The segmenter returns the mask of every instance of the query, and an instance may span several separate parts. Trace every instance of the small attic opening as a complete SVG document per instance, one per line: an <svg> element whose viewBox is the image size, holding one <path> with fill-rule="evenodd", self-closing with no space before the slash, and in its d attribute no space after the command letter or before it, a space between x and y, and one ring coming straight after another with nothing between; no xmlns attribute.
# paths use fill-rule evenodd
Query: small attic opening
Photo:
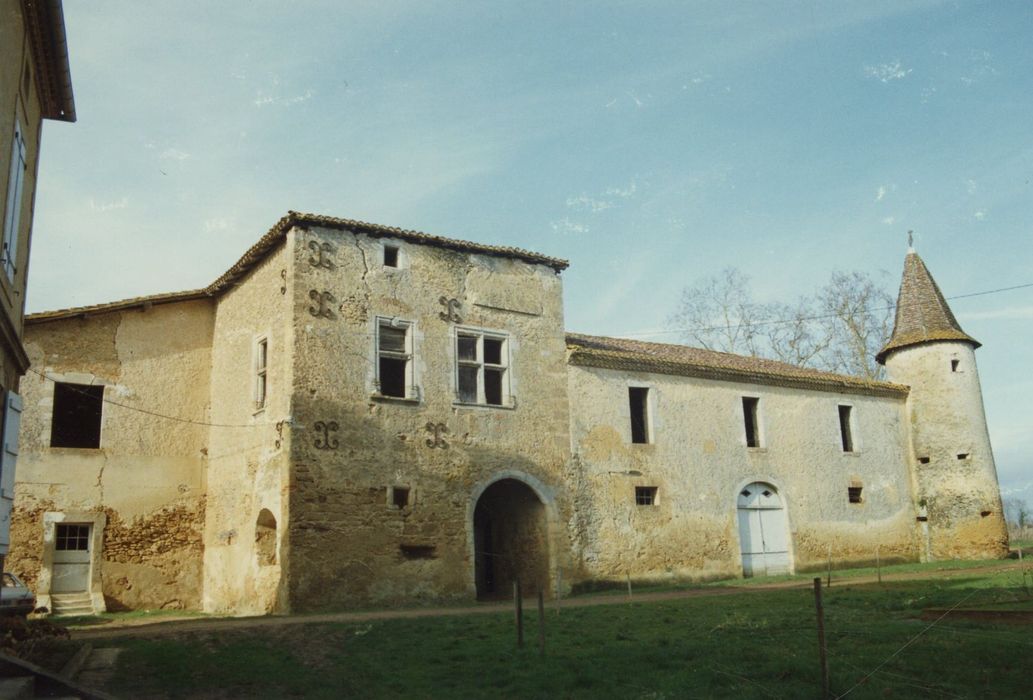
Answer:
<svg viewBox="0 0 1033 700"><path fill-rule="evenodd" d="M385 267L399 268L399 248L396 246L388 245L384 245L383 250L383 263Z"/></svg>
<svg viewBox="0 0 1033 700"><path fill-rule="evenodd" d="M956 359L952 359L951 362L951 372L959 372L960 360Z"/></svg>

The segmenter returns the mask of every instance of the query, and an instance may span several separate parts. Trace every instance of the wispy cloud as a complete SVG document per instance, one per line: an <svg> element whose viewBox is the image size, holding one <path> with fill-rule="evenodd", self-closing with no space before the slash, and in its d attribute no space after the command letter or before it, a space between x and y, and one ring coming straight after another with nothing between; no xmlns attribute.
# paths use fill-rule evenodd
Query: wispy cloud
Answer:
<svg viewBox="0 0 1033 700"><path fill-rule="evenodd" d="M125 209L129 206L129 201L127 197L123 197L115 202L97 202L91 197L89 201L89 206L92 211L99 212L105 212L114 210Z"/></svg>
<svg viewBox="0 0 1033 700"><path fill-rule="evenodd" d="M913 72L911 68L904 68L899 60L873 65L864 65L864 72L866 77L879 80L883 83L888 83L895 80L903 79Z"/></svg>
<svg viewBox="0 0 1033 700"><path fill-rule="evenodd" d="M191 157L190 154L175 148L167 148L159 155L159 159L164 160L171 160L182 161Z"/></svg>
<svg viewBox="0 0 1033 700"><path fill-rule="evenodd" d="M973 218L978 221L983 221L986 217L987 214L985 210L978 210L973 214Z"/></svg>
<svg viewBox="0 0 1033 700"><path fill-rule="evenodd" d="M971 86L987 76L996 75L997 71L992 64L992 56L989 51L981 50L973 50L970 54L967 63L967 67L964 73L960 77L961 82L968 86Z"/></svg>
<svg viewBox="0 0 1033 700"><path fill-rule="evenodd" d="M966 183L966 190L969 195L975 194L978 188L977 182L973 179L967 179L965 185Z"/></svg>
<svg viewBox="0 0 1033 700"><path fill-rule="evenodd" d="M599 213L618 206L621 200L626 200L633 197L638 191L637 180L633 179L626 187L609 187L600 194L590 195L586 193L566 198L566 206L570 209L576 211L587 211L593 213Z"/></svg>
<svg viewBox="0 0 1033 700"><path fill-rule="evenodd" d="M579 235L587 233L590 229L587 225L574 221L567 217L564 217L558 220L550 222L550 224L554 232L566 235Z"/></svg>
<svg viewBox="0 0 1033 700"><path fill-rule="evenodd" d="M229 230L233 222L229 218L223 217L214 217L203 222L203 229L206 233L210 233Z"/></svg>
<svg viewBox="0 0 1033 700"><path fill-rule="evenodd" d="M880 185L877 189L876 194L875 201L877 202L883 200L887 192L887 190L885 186Z"/></svg>
<svg viewBox="0 0 1033 700"><path fill-rule="evenodd" d="M273 105L288 107L308 100L315 96L316 92L312 89L308 89L302 94L291 96L280 96L264 94L261 91L252 103L257 107L261 107Z"/></svg>
<svg viewBox="0 0 1033 700"><path fill-rule="evenodd" d="M894 216L889 216L882 219L881 218L881 223L885 225L892 225L894 224L896 220Z"/></svg>

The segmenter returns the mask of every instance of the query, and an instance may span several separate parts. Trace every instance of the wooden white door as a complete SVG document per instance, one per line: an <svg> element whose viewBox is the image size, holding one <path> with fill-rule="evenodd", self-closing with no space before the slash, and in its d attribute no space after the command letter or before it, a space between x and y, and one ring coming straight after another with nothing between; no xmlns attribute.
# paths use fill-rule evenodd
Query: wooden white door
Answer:
<svg viewBox="0 0 1033 700"><path fill-rule="evenodd" d="M788 534L784 509L781 498L772 486L759 482L753 482L743 489L738 496L737 503L739 530L744 576L785 574L790 572Z"/></svg>
<svg viewBox="0 0 1033 700"><path fill-rule="evenodd" d="M62 593L85 592L88 588L90 576L92 524L58 523L56 527L55 545L51 589L51 593Z"/></svg>

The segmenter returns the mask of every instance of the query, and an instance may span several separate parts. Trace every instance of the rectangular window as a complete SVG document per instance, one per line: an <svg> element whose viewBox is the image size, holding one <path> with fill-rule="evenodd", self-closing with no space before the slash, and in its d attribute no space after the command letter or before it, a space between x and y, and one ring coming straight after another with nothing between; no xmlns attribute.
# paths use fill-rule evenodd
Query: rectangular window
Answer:
<svg viewBox="0 0 1033 700"><path fill-rule="evenodd" d="M849 486L848 489L848 498L850 503L854 504L858 504L862 503L862 493L863 487L859 486Z"/></svg>
<svg viewBox="0 0 1033 700"><path fill-rule="evenodd" d="M755 448L760 446L759 415L759 398L753 397L743 397L742 400L746 443L748 447Z"/></svg>
<svg viewBox="0 0 1033 700"><path fill-rule="evenodd" d="M854 450L851 422L852 407L847 405L838 406L842 448L843 452L853 452Z"/></svg>
<svg viewBox="0 0 1033 700"><path fill-rule="evenodd" d="M13 280L16 272L15 266L22 205L22 197L25 174L27 169L26 147L19 120L16 120L12 149L7 193L4 214L2 252L0 250L0 262L8 279Z"/></svg>
<svg viewBox="0 0 1033 700"><path fill-rule="evenodd" d="M384 396L403 398L410 397L409 387L412 386L412 354L411 323L394 319L380 318L377 327L378 376L379 393Z"/></svg>
<svg viewBox="0 0 1033 700"><path fill-rule="evenodd" d="M636 387L629 387L629 401L632 443L639 444L645 444L649 442L648 429L648 388Z"/></svg>
<svg viewBox="0 0 1033 700"><path fill-rule="evenodd" d="M91 526L83 524L59 524L56 525L56 536L55 549L59 551L89 551L89 539Z"/></svg>
<svg viewBox="0 0 1033 700"><path fill-rule="evenodd" d="M410 491L409 487L393 486L395 487L391 487L391 497L392 505L397 508L402 509L406 508L409 504L409 499Z"/></svg>
<svg viewBox="0 0 1033 700"><path fill-rule="evenodd" d="M255 409L259 410L264 408L266 404L267 390L267 371L268 349L268 342L266 338L261 338L256 343L254 351L254 401Z"/></svg>
<svg viewBox="0 0 1033 700"><path fill-rule="evenodd" d="M460 403L482 404L494 406L502 406L510 404L508 368L509 364L508 336L466 329L460 329L457 333L456 341L457 375L457 398Z"/></svg>
<svg viewBox="0 0 1033 700"><path fill-rule="evenodd" d="M656 504L656 499L658 488L656 487L650 487L635 487L635 499L636 505L643 506L651 506Z"/></svg>
<svg viewBox="0 0 1033 700"><path fill-rule="evenodd" d="M388 245L384 245L383 250L383 263L385 267L390 267L395 268L399 267L399 247Z"/></svg>
<svg viewBox="0 0 1033 700"><path fill-rule="evenodd" d="M53 408L50 447L88 448L96 449L100 447L101 423L104 387L100 385L86 385L56 382L54 387Z"/></svg>
<svg viewBox="0 0 1033 700"><path fill-rule="evenodd" d="M953 372L957 372L959 371L960 361L956 359L952 359L951 362L951 371Z"/></svg>

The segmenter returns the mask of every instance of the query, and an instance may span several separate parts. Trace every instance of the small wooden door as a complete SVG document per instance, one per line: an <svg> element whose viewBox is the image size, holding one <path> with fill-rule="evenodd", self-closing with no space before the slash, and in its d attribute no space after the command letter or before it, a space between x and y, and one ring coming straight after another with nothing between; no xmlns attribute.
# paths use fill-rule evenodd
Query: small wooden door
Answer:
<svg viewBox="0 0 1033 700"><path fill-rule="evenodd" d="M737 497L739 532L744 576L785 574L790 572L788 537L785 513L781 498L772 486L761 482L753 482L743 489Z"/></svg>
<svg viewBox="0 0 1033 700"><path fill-rule="evenodd" d="M51 589L52 593L86 592L89 586L91 562L91 542L92 524L57 523Z"/></svg>

